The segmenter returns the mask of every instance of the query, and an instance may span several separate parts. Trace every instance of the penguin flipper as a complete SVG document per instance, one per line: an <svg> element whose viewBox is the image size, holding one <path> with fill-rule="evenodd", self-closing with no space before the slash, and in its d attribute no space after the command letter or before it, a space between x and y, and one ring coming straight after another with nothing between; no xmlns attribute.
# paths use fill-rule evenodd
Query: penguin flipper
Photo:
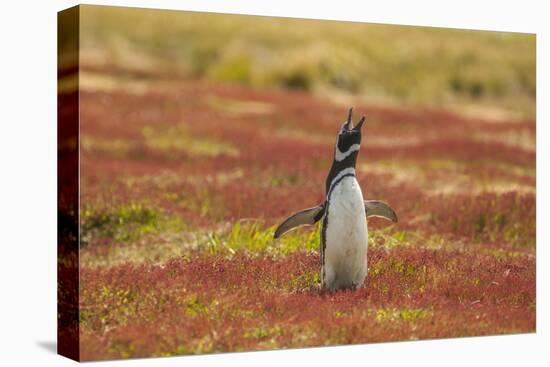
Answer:
<svg viewBox="0 0 550 367"><path fill-rule="evenodd" d="M371 216L381 217L396 223L398 220L397 216L394 210L386 203L382 201L376 200L364 200L365 211L367 218Z"/></svg>
<svg viewBox="0 0 550 367"><path fill-rule="evenodd" d="M293 214L282 222L277 228L274 234L274 239L278 239L284 234L288 232L297 227L304 225L311 225L315 223L321 219L324 213L325 205L319 205L319 206L302 210Z"/></svg>

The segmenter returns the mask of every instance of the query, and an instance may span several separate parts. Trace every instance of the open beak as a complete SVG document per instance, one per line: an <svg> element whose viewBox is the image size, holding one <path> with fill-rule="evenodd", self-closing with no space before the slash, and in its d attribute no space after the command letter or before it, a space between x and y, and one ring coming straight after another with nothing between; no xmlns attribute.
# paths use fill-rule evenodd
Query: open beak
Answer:
<svg viewBox="0 0 550 367"><path fill-rule="evenodd" d="M352 119L352 115L353 107L349 109L348 117L346 122L343 129L350 130L353 128Z"/></svg>
<svg viewBox="0 0 550 367"><path fill-rule="evenodd" d="M354 126L353 130L358 131L360 131L363 124L366 118L367 117L363 116L362 117L355 127Z"/></svg>
<svg viewBox="0 0 550 367"><path fill-rule="evenodd" d="M348 117L347 120L343 126L343 130L347 130L349 131L353 130L356 131L360 131L366 117L363 115L362 117L355 127L353 126L352 117L353 107L349 109Z"/></svg>

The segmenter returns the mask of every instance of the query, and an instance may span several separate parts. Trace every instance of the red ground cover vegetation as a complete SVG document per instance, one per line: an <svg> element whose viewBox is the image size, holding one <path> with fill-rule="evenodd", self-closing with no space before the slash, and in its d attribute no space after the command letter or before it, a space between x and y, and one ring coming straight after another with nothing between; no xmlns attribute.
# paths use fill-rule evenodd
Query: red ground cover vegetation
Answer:
<svg viewBox="0 0 550 367"><path fill-rule="evenodd" d="M535 331L535 125L533 121L490 121L435 109L356 105L354 110L367 115L357 174L366 198L387 200L398 213L400 223L391 226L380 220L368 221L376 236L369 251L369 272L364 289L329 294L318 291L319 256L317 252L298 251L282 256L242 250L213 254L198 250L160 263L147 260L110 266L81 266L81 356L83 360L297 347L526 332ZM303 92L262 90L204 82L180 81L139 94L126 90L82 90L81 95L81 202L90 231L81 253L94 257L98 248L121 248L136 240L154 247L166 231L206 233L244 218L259 220L266 231L289 213L323 201L324 180L332 159L333 142L347 108ZM137 203L143 206L137 214L124 208ZM129 233L121 233L130 222Z"/></svg>
<svg viewBox="0 0 550 367"><path fill-rule="evenodd" d="M81 274L82 318L86 332L82 333L83 358L164 355L177 353L218 352L256 349L312 346L480 335L532 331L535 323L535 276L533 259L525 256L513 259L500 259L455 251L399 249L388 252L383 249L373 249L369 254L370 273L364 289L323 294L312 282L320 261L315 254L297 253L278 259L240 254L230 259L198 255L188 259L175 259L163 265L124 265L108 269L84 269Z"/></svg>

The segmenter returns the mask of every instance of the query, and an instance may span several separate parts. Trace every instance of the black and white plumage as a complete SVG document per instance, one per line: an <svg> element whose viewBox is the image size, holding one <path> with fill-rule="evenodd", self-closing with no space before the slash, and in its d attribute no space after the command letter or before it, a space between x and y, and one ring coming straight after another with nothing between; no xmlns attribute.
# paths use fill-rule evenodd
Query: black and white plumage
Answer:
<svg viewBox="0 0 550 367"><path fill-rule="evenodd" d="M323 289L333 290L351 288L356 288L362 286L367 273L368 232L367 217L374 216L382 217L397 223L397 217L393 209L384 202L376 200L364 200L361 189L355 175L355 168L361 142L361 128L365 120L364 115L354 128L352 121L352 110L350 108L347 121L343 125L338 135L335 147L333 163L326 180L326 192L325 201L320 205L294 213L279 225L273 237L278 238L287 232L301 225L311 225L321 220L321 285Z"/></svg>

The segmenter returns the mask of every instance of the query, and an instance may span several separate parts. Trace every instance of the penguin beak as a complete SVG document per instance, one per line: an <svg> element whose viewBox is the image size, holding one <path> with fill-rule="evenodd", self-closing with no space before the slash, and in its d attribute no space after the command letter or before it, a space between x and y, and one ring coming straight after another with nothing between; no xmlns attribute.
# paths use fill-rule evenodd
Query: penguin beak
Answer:
<svg viewBox="0 0 550 367"><path fill-rule="evenodd" d="M355 127L354 126L353 130L358 131L360 131L363 124L366 118L367 117L363 116L362 117Z"/></svg>
<svg viewBox="0 0 550 367"><path fill-rule="evenodd" d="M343 127L347 130L351 130L353 128L352 119L352 115L353 107L349 109L348 117L346 122Z"/></svg>

